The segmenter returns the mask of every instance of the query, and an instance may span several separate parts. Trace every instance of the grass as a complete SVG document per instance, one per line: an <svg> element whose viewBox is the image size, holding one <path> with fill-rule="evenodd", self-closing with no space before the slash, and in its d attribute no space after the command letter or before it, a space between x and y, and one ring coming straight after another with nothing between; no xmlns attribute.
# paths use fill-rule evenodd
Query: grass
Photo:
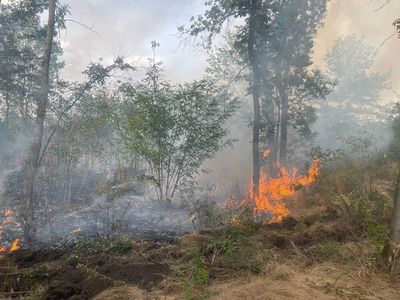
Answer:
<svg viewBox="0 0 400 300"><path fill-rule="evenodd" d="M78 250L93 251L103 252L110 253L117 255L122 255L127 253L132 250L133 245L132 244L132 239L126 238L110 239L102 237L97 238L83 238L78 240L75 248Z"/></svg>

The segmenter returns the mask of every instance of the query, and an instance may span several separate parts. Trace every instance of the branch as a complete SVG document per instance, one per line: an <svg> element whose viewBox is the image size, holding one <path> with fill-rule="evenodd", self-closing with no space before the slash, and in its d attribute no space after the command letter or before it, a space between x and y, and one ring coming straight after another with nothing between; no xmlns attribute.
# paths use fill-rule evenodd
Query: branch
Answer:
<svg viewBox="0 0 400 300"><path fill-rule="evenodd" d="M99 35L99 33L93 30L93 27L95 26L90 27L78 21L71 19L65 19L65 21L67 21L75 23L80 25L92 32L96 34L97 35Z"/></svg>
<svg viewBox="0 0 400 300"><path fill-rule="evenodd" d="M383 8L391 2L391 0L387 0L386 2L376 9L375 8L374 12L377 12Z"/></svg>
<svg viewBox="0 0 400 300"><path fill-rule="evenodd" d="M389 40L394 36L397 34L397 28L393 33L382 42L378 48L378 49L380 48Z"/></svg>

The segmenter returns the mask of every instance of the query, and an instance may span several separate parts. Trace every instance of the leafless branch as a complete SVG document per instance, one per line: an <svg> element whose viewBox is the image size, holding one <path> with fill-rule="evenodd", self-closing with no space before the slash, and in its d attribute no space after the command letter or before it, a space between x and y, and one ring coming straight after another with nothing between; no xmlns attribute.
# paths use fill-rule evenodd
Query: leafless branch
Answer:
<svg viewBox="0 0 400 300"><path fill-rule="evenodd" d="M391 2L391 0L387 0L386 2L376 9L375 8L374 12L377 12L382 9Z"/></svg>
<svg viewBox="0 0 400 300"><path fill-rule="evenodd" d="M396 30L382 42L378 48L378 49L382 47L386 42L392 38L397 34L397 30Z"/></svg>
<svg viewBox="0 0 400 300"><path fill-rule="evenodd" d="M72 22L80 25L92 32L96 34L97 35L99 35L99 33L93 30L93 27L95 26L90 27L86 25L85 24L75 20L71 19L65 19L65 21L70 22Z"/></svg>

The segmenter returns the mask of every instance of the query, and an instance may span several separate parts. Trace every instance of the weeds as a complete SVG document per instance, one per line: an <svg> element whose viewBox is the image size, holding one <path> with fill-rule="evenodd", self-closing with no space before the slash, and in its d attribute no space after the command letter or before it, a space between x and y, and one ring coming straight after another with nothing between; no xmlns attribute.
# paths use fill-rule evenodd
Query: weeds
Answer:
<svg viewBox="0 0 400 300"><path fill-rule="evenodd" d="M328 239L323 239L321 242L313 246L309 249L309 251L316 261L322 262L325 261L339 258L341 257L340 248L340 243L334 240Z"/></svg>
<svg viewBox="0 0 400 300"><path fill-rule="evenodd" d="M207 289L207 285L209 282L209 272L207 267L205 263L206 258L197 251L193 251L191 254L191 258L188 264L182 268L181 267L173 266L170 268L174 271L180 282L181 287L183 291L185 300L200 299L207 299L212 293Z"/></svg>
<svg viewBox="0 0 400 300"><path fill-rule="evenodd" d="M121 238L116 240L112 240L105 238L87 239L83 238L78 240L76 245L76 249L81 250L88 250L95 251L112 253L118 255L127 254L132 248L132 239L127 239Z"/></svg>

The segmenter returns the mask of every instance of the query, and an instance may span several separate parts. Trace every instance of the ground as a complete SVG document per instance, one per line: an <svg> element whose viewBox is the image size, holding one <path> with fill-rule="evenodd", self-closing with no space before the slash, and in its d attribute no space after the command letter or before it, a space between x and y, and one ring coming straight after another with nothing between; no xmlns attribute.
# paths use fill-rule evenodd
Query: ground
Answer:
<svg viewBox="0 0 400 300"><path fill-rule="evenodd" d="M378 264L379 255L378 250L371 242L359 236L348 223L324 206L305 205L304 201L295 200L290 208L293 214L278 224L248 224L224 231L218 230L189 234L168 242L119 240L111 241L101 239L94 241L83 241L71 248L57 249L20 250L3 256L0 261L0 290L3 298L50 299L248 299L400 299L400 280L396 274L390 274Z"/></svg>

